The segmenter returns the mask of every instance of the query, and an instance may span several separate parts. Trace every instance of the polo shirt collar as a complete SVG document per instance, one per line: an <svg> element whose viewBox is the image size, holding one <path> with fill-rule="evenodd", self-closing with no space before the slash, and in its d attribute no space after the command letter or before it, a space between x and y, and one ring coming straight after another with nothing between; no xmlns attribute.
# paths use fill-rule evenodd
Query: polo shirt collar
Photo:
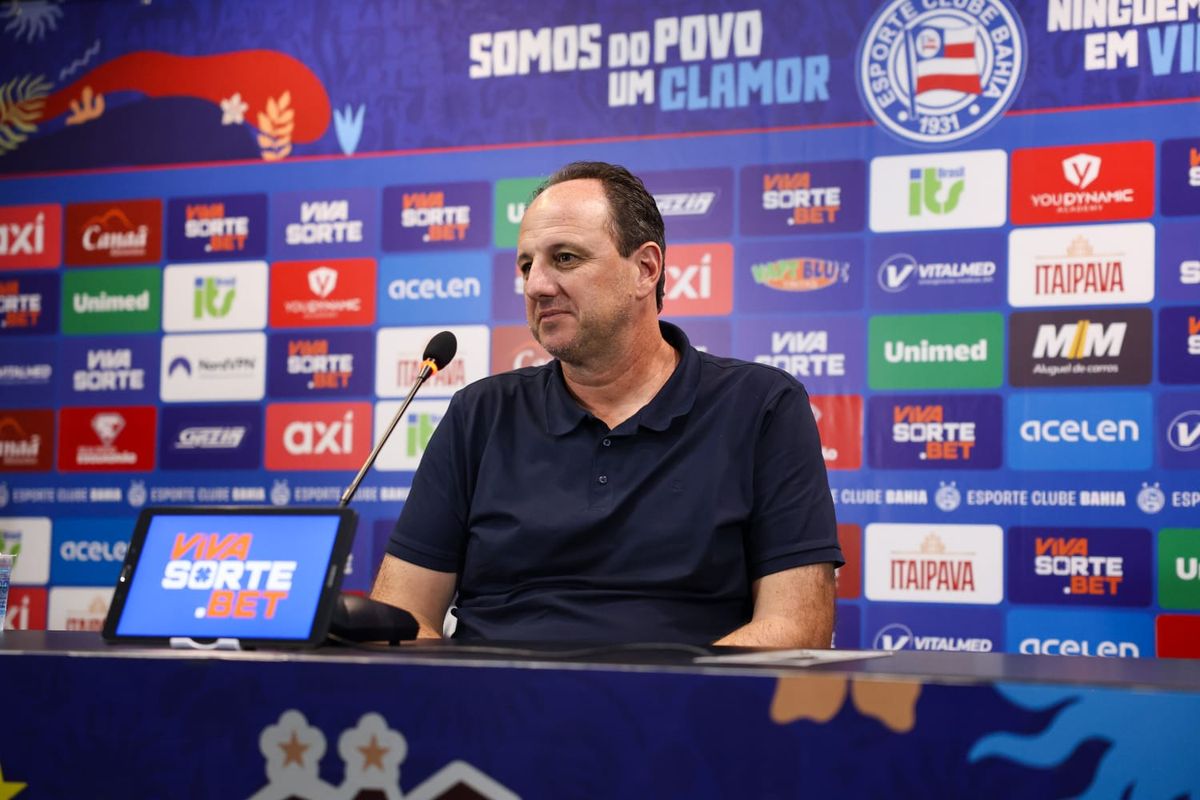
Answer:
<svg viewBox="0 0 1200 800"><path fill-rule="evenodd" d="M661 432L667 429L674 419L689 412L694 404L701 373L700 353L691 346L685 333L678 326L659 320L660 330L665 340L680 353L680 360L671 376L651 401L631 418L617 427L629 433L636 425ZM560 363L556 358L549 373L545 393L545 408L547 431L550 435L559 436L570 432L590 416L567 391Z"/></svg>

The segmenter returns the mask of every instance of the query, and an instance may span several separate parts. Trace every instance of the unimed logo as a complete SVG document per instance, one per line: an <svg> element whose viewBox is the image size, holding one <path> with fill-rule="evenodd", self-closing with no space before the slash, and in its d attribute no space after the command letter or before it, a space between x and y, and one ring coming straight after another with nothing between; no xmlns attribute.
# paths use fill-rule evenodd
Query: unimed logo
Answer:
<svg viewBox="0 0 1200 800"><path fill-rule="evenodd" d="M813 414L817 424L825 466L831 470L855 470L861 468L863 444L863 420L862 397L858 395L818 395L809 397Z"/></svg>
<svg viewBox="0 0 1200 800"><path fill-rule="evenodd" d="M66 261L68 265L88 266L127 263L149 263L161 261L162 248L162 205L159 199L147 199L71 204L66 207Z"/></svg>
<svg viewBox="0 0 1200 800"><path fill-rule="evenodd" d="M1135 528L1040 528L1017 526L1008 531L1008 593L1011 602L1045 605L1092 606L1144 606L1149 604L1151 596L1151 544L1149 531Z"/></svg>
<svg viewBox="0 0 1200 800"><path fill-rule="evenodd" d="M41 267L56 267L61 263L62 209L57 203L19 206L0 206L0 269L23 269Z"/></svg>
<svg viewBox="0 0 1200 800"><path fill-rule="evenodd" d="M54 412L50 410L0 410L0 472L40 472L49 471L53 465L54 439Z"/></svg>
<svg viewBox="0 0 1200 800"><path fill-rule="evenodd" d="M1134 304L1148 302L1154 298L1155 230L1150 223L1121 224L1012 230L1009 236L1009 304L1018 307Z"/></svg>
<svg viewBox="0 0 1200 800"><path fill-rule="evenodd" d="M1164 608L1190 610L1200 610L1200 528L1168 528L1158 531L1158 559L1157 566L1158 588L1158 602Z"/></svg>
<svg viewBox="0 0 1200 800"><path fill-rule="evenodd" d="M321 261L277 262L270 267L270 326L279 328L368 325L374 323L376 307L375 296L376 268L374 259L359 258Z"/></svg>
<svg viewBox="0 0 1200 800"><path fill-rule="evenodd" d="M664 267L666 275L663 314L667 316L689 316L693 315L714 316L727 314L732 310L733 296L733 247L727 243L672 245L666 250Z"/></svg>
<svg viewBox="0 0 1200 800"><path fill-rule="evenodd" d="M543 178L515 178L496 181L494 191L494 212L493 229L494 247L499 248L516 248L520 224L532 194L544 180Z"/></svg>
<svg viewBox="0 0 1200 800"><path fill-rule="evenodd" d="M999 227L1005 223L1007 190L1007 155L1002 149L941 154L879 157L871 160L870 228L877 232L888 232Z"/></svg>
<svg viewBox="0 0 1200 800"><path fill-rule="evenodd" d="M155 332L160 329L162 272L157 268L141 268L86 271L68 271L64 277L62 329L64 333L70 334Z"/></svg>
<svg viewBox="0 0 1200 800"><path fill-rule="evenodd" d="M267 405L265 466L271 470L356 470L371 448L371 403L285 403Z"/></svg>
<svg viewBox="0 0 1200 800"><path fill-rule="evenodd" d="M1003 597L1003 557L1002 530L996 525L877 524L867 525L865 536L865 594L869 600L987 604L998 604Z"/></svg>
<svg viewBox="0 0 1200 800"><path fill-rule="evenodd" d="M1008 397L1005 416L1006 432L1005 444L1010 468L1021 470L1125 470L1150 468L1153 456L1152 399L1148 393L1128 392L1089 392L1082 395L1050 392L1018 394Z"/></svg>
<svg viewBox="0 0 1200 800"><path fill-rule="evenodd" d="M1154 145L1150 140L1101 144L1079 145L1014 150L1012 157L1012 223L1020 225L1134 219L1150 217L1154 209Z"/></svg>
<svg viewBox="0 0 1200 800"><path fill-rule="evenodd" d="M94 407L90 408L64 408L59 410L59 432L58 469L63 472L147 471L154 469L157 409L153 407Z"/></svg>
<svg viewBox="0 0 1200 800"><path fill-rule="evenodd" d="M1152 312L1148 309L1132 309L1120 311L1090 309L1086 312L1013 312L1009 324L1010 382L1015 386L1039 386L1143 385L1150 383L1152 358Z"/></svg>
<svg viewBox="0 0 1200 800"><path fill-rule="evenodd" d="M873 316L869 322L869 383L872 389L902 388L988 388L1000 386L1003 376L1003 316L997 313L907 316Z"/></svg>

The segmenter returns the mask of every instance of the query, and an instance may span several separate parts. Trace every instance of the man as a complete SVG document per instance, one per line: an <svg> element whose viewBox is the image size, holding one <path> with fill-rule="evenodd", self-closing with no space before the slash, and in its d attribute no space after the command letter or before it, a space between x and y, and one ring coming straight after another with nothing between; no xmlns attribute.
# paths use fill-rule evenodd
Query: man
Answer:
<svg viewBox="0 0 1200 800"><path fill-rule="evenodd" d="M699 353L676 326L658 322L664 288L664 228L656 204L639 179L620 166L581 161L561 169L536 192L519 229L517 265L524 277L527 317L533 335L556 361L479 380L460 391L428 444L371 596L411 612L421 625L421 636L435 637L457 590L457 637L539 640L692 642L755 646L829 647L833 622L834 566L841 563L835 520L817 433L806 393L793 378L772 368Z"/></svg>

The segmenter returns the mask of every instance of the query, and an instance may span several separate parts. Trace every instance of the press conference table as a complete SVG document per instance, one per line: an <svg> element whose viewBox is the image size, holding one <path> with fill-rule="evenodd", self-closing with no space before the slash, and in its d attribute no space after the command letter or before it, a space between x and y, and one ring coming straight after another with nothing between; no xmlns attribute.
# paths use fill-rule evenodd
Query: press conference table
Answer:
<svg viewBox="0 0 1200 800"><path fill-rule="evenodd" d="M95 633L9 631L0 636L0 680L6 724L0 726L0 798L72 797L373 798L501 798L898 796L903 797L1119 797L1133 781L1140 797L1200 797L1200 661L902 652L884 657L803 667L696 663L690 653L653 649L602 651L574 645L471 646L453 642L401 646L378 652L327 646L309 651L197 651L105 645Z"/></svg>

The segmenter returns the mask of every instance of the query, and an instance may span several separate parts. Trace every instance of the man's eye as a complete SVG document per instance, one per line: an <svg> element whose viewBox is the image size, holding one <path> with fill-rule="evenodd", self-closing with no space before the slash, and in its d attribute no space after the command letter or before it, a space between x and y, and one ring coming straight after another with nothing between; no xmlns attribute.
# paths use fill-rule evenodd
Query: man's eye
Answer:
<svg viewBox="0 0 1200 800"><path fill-rule="evenodd" d="M556 262L561 263L567 263L575 258L574 254L562 252L555 255Z"/></svg>
<svg viewBox="0 0 1200 800"><path fill-rule="evenodd" d="M531 263L522 263L517 265L517 269L522 276L527 278L531 267Z"/></svg>

